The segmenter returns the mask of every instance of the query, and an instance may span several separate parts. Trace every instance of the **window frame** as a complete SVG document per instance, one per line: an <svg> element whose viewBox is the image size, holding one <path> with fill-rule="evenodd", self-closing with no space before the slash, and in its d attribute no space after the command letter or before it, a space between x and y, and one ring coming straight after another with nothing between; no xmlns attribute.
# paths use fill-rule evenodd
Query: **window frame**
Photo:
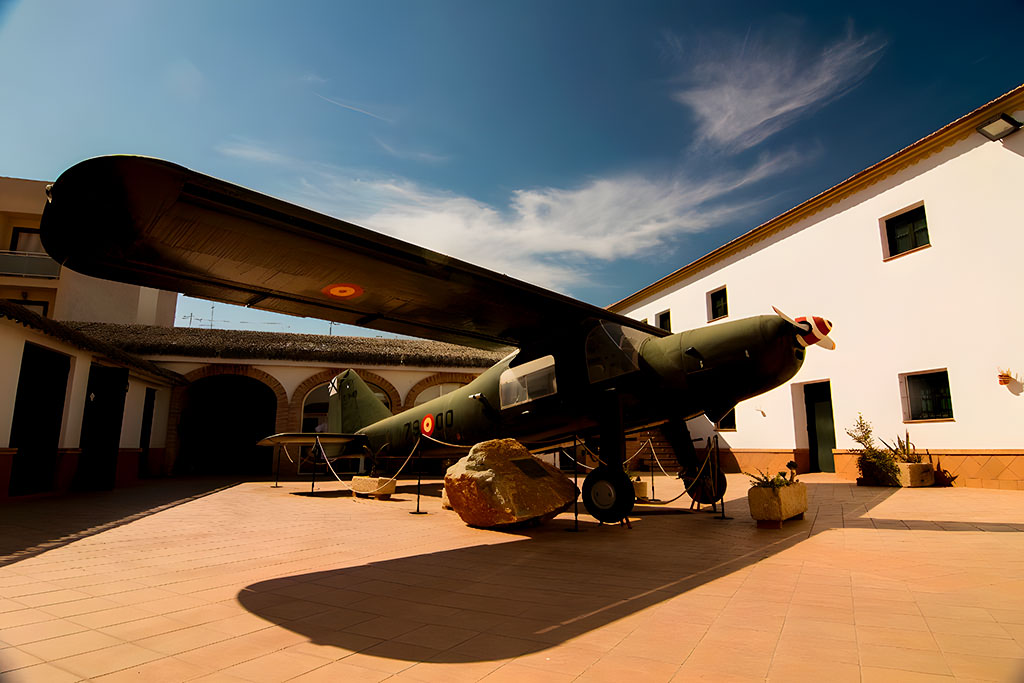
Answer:
<svg viewBox="0 0 1024 683"><path fill-rule="evenodd" d="M949 379L949 373L948 368L936 368L928 370L916 371L899 374L899 384L901 404L903 415L904 424L919 423L955 422L955 412L953 408L952 389ZM935 375L941 373L945 374L949 405L949 417L914 417L914 407L911 401L911 378L927 375Z"/></svg>
<svg viewBox="0 0 1024 683"><path fill-rule="evenodd" d="M728 305L728 299L727 286L723 285L706 293L707 321L713 322L727 318L729 316ZM724 297L724 304L725 312L721 315L716 316L714 310L713 297L719 293L723 293Z"/></svg>
<svg viewBox="0 0 1024 683"><path fill-rule="evenodd" d="M734 432L738 431L736 416L736 409L735 407L727 413L718 421L714 423L714 428L716 432ZM723 424L730 415L732 416L732 426L723 426Z"/></svg>
<svg viewBox="0 0 1024 683"><path fill-rule="evenodd" d="M656 314L655 313L654 319L655 323L653 326L671 333L672 332L671 309L667 309ZM667 321L668 325L666 328L663 321Z"/></svg>
<svg viewBox="0 0 1024 683"><path fill-rule="evenodd" d="M932 236L929 223L925 202L922 200L879 218L879 226L883 255L883 262L885 262L932 247ZM891 244L889 228L889 222L920 208L924 213L925 227L928 232L928 242L893 254L891 248Z"/></svg>
<svg viewBox="0 0 1024 683"><path fill-rule="evenodd" d="M20 253L41 254L46 255L45 248L40 251L24 251L17 248L19 237L26 234L35 235L40 238L40 247L41 245L41 229L24 226L13 226L11 231L10 250L12 252Z"/></svg>

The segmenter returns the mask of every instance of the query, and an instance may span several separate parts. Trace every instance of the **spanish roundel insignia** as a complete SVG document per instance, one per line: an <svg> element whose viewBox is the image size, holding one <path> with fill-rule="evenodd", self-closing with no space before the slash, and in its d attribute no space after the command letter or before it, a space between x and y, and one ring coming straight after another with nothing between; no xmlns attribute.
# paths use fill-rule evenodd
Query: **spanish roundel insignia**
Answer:
<svg viewBox="0 0 1024 683"><path fill-rule="evenodd" d="M363 288L356 284L348 283L341 283L337 284L329 284L320 291L327 296L338 299L349 299L357 297L364 293Z"/></svg>
<svg viewBox="0 0 1024 683"><path fill-rule="evenodd" d="M432 435L435 425L434 419L433 415L428 414L422 419L421 424L421 433L427 436Z"/></svg>

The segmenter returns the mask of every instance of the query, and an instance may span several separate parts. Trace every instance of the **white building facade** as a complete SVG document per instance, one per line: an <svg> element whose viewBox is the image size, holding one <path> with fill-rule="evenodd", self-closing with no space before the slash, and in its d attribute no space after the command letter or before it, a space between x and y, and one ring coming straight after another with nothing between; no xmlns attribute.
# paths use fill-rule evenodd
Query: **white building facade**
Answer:
<svg viewBox="0 0 1024 683"><path fill-rule="evenodd" d="M804 470L832 470L854 478L853 442L845 433L861 414L873 424L875 435L891 443L907 432L920 453L926 450L965 485L1024 490L1024 319L1016 313L1016 299L1024 289L1024 133L1017 132L992 142L975 129L1000 113L1024 120L1024 85L612 306L611 310L656 324L668 318L673 332L771 312L773 304L792 317L817 314L834 322L835 352L812 347L800 372L790 383L737 405L734 423L719 425L718 434L741 468L776 467L795 457ZM710 433L714 427L703 419L690 422L694 436ZM1005 386L996 379L1000 368L1016 376Z"/></svg>

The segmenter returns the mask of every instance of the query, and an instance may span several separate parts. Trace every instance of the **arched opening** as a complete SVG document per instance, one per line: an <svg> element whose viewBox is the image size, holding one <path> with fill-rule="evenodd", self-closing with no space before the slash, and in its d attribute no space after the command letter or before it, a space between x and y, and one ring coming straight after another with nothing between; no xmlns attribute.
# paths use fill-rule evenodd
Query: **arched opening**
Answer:
<svg viewBox="0 0 1024 683"><path fill-rule="evenodd" d="M327 431L327 419L329 398L328 387L330 382L325 382L312 390L307 394L303 404L301 427L302 432ZM391 400L387 392L382 388L371 382L366 382L367 386L372 390L376 398L381 401L391 412L392 408Z"/></svg>
<svg viewBox="0 0 1024 683"><path fill-rule="evenodd" d="M272 448L255 446L258 441L275 432L277 397L272 389L256 379L238 375L223 374L202 378L192 383L185 392L184 403L178 428L180 446L175 465L175 474L209 474L270 475L272 471Z"/></svg>

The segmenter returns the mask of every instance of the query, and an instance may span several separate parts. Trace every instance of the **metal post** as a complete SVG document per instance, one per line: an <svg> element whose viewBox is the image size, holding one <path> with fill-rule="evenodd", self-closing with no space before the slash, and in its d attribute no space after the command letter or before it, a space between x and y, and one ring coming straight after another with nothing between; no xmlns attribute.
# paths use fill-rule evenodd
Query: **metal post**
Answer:
<svg viewBox="0 0 1024 683"><path fill-rule="evenodd" d="M576 488L579 492L578 481L578 471L579 465L578 460L579 454L577 444L577 438L574 433L573 446L573 454L572 458L574 465L574 484ZM574 514L574 527L571 529L567 529L567 531L574 532L579 532L578 517L579 496L578 494L573 506Z"/></svg>
<svg viewBox="0 0 1024 683"><path fill-rule="evenodd" d="M416 458L417 474L416 510L409 513L412 514L426 514L428 512L420 510L421 483L421 466L419 465L421 457L421 453L417 452Z"/></svg>
<svg viewBox="0 0 1024 683"><path fill-rule="evenodd" d="M714 442L715 450L716 467L717 469L715 480L717 483L717 474L721 472L719 438L716 433ZM733 519L725 515L725 501L724 496L725 492L723 490L721 500L721 514L714 519L725 520Z"/></svg>
<svg viewBox="0 0 1024 683"><path fill-rule="evenodd" d="M314 446L314 456L312 459L312 473L311 488L310 495L313 496L314 492L316 477L316 451ZM314 443L319 444L319 440L317 436Z"/></svg>
<svg viewBox="0 0 1024 683"><path fill-rule="evenodd" d="M279 444L277 452L277 458L275 476L275 483L272 488L279 488L279 479L280 461L281 449L287 447L283 444Z"/></svg>

